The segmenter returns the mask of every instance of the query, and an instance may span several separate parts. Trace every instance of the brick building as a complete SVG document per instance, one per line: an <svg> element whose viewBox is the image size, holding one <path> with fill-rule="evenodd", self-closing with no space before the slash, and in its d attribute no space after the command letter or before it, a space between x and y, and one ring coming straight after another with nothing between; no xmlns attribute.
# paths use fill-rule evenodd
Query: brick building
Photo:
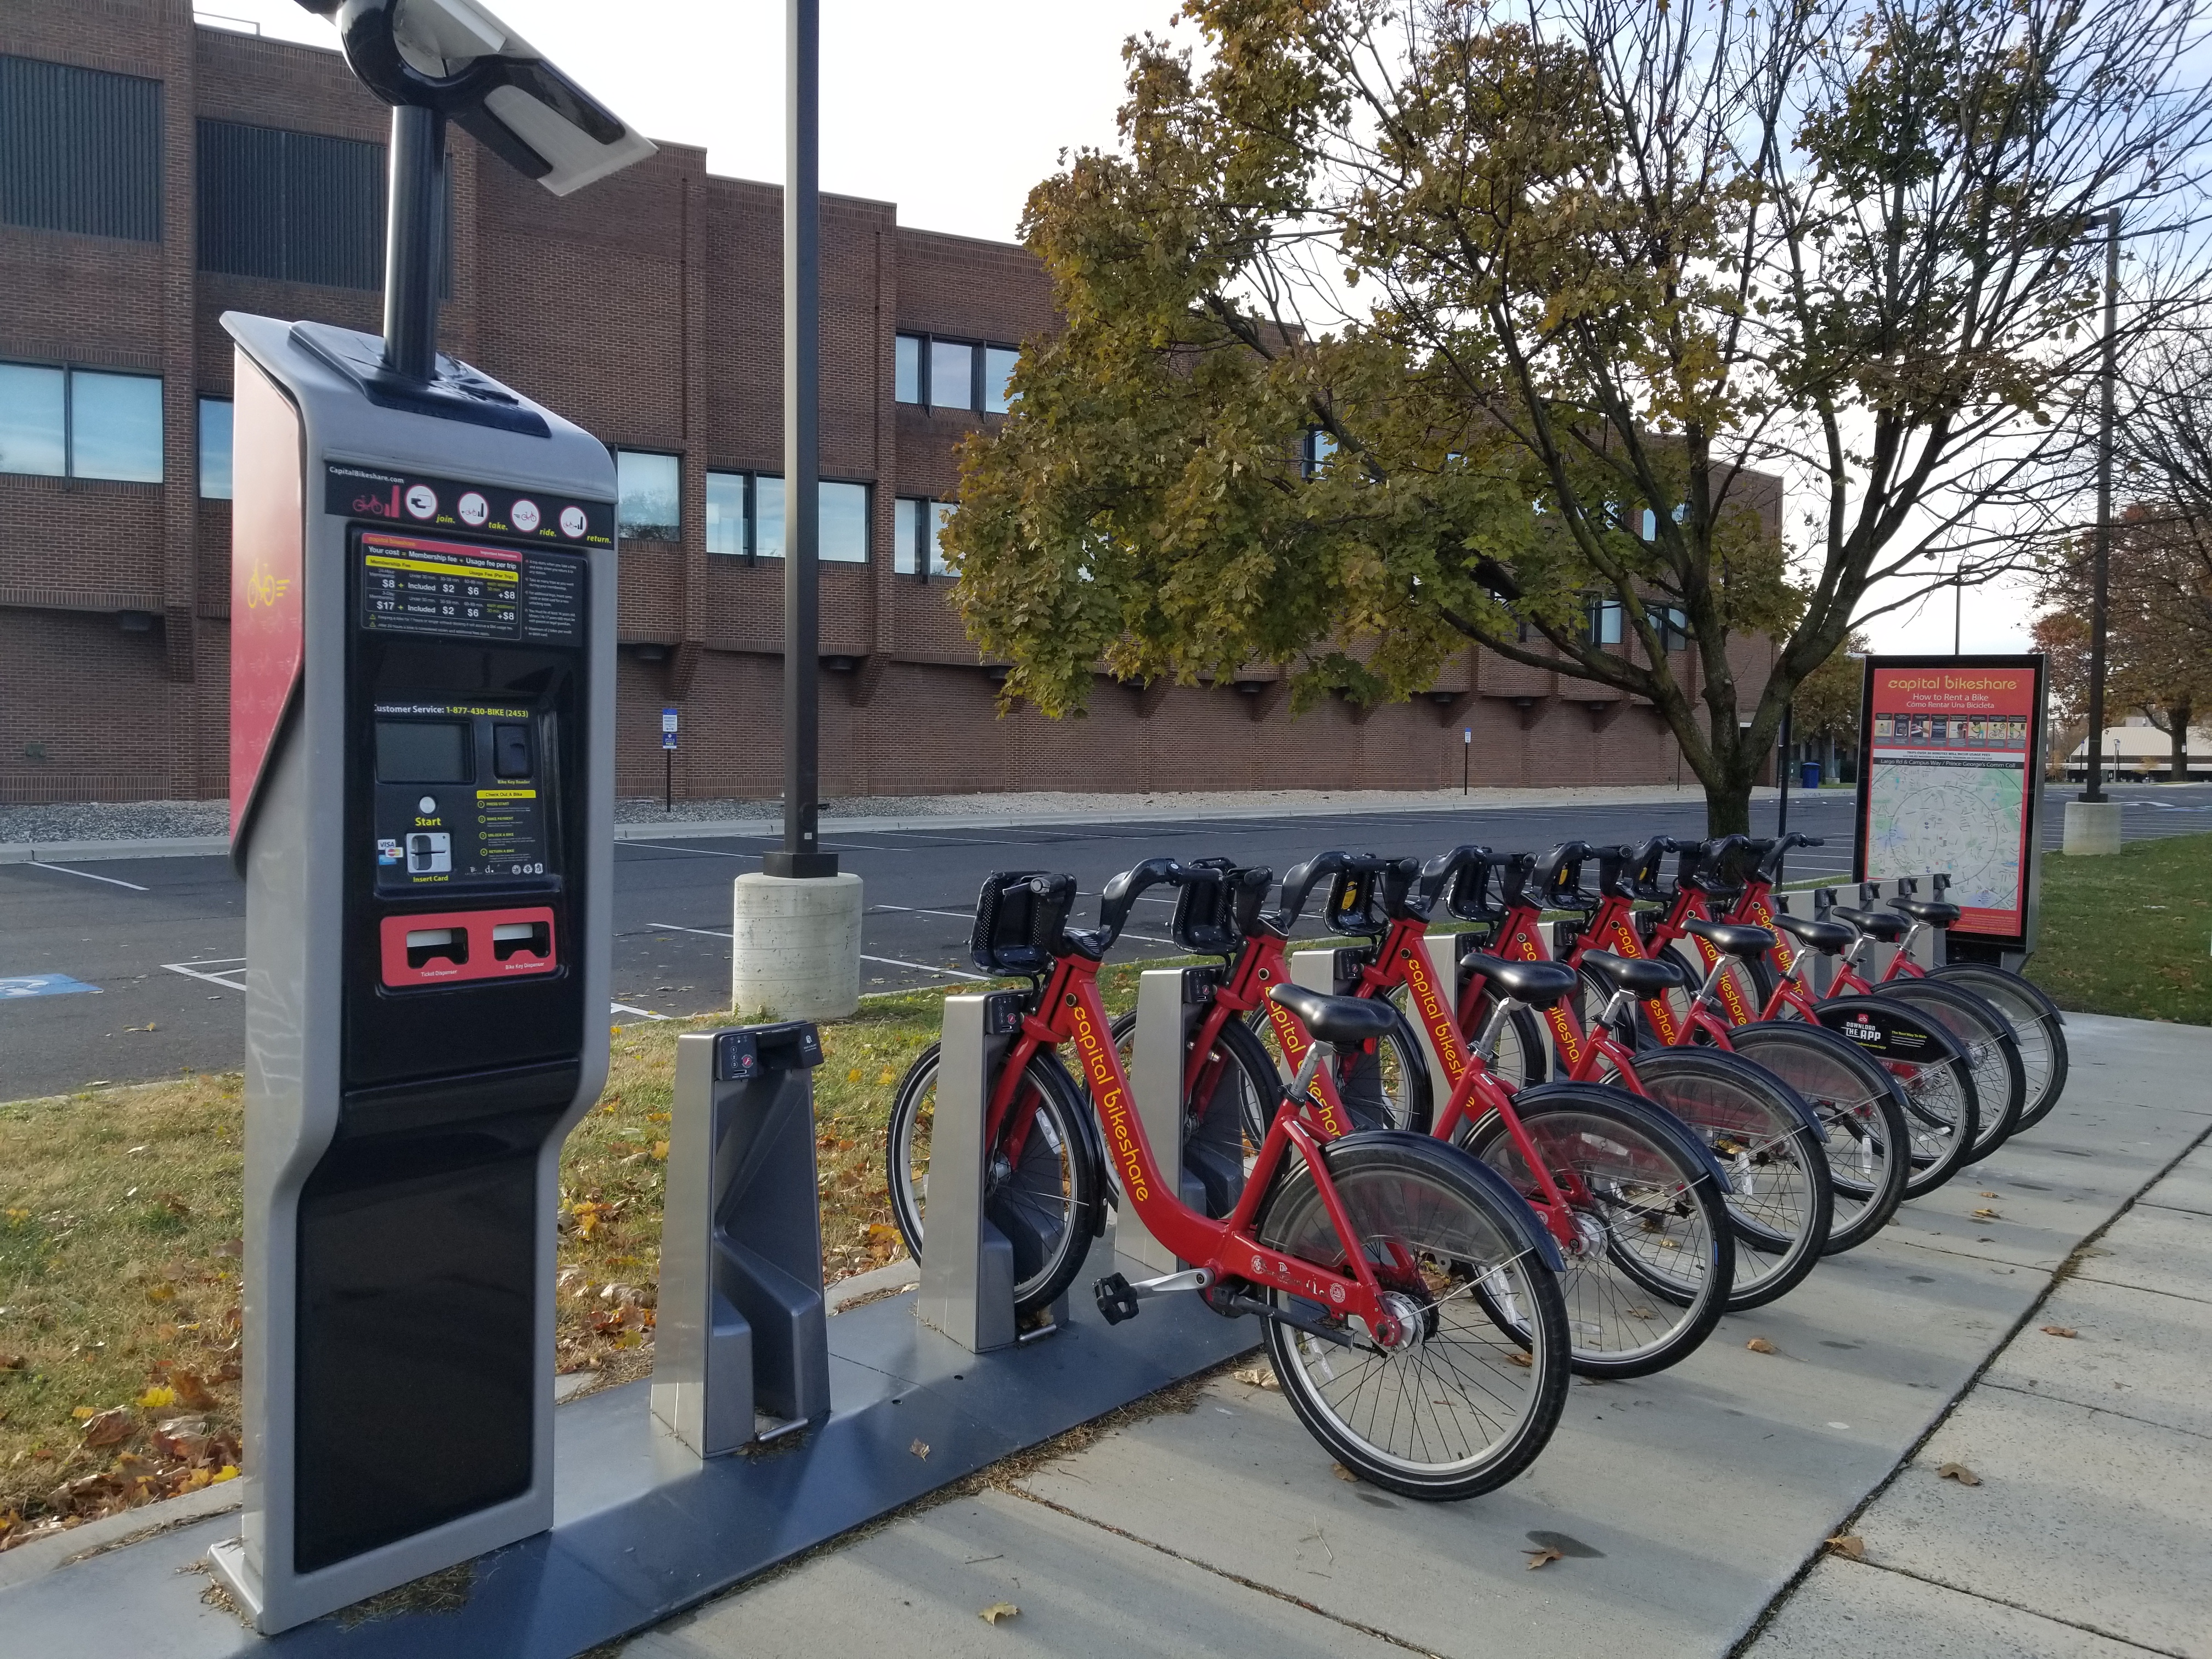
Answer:
<svg viewBox="0 0 2212 1659"><path fill-rule="evenodd" d="M185 0L14 0L0 10L0 802L226 795L231 348L216 319L232 309L379 331L385 109L358 86L337 54L195 24ZM1650 711L1613 691L1467 652L1425 698L1365 713L1336 700L1294 720L1272 670L1217 687L1097 688L1088 720L995 715L996 679L968 644L927 546L957 479L953 446L994 415L1012 347L1052 324L1046 281L1022 249L901 227L892 204L830 197L823 202L823 786L832 795L1063 787L1435 787L1459 781L1462 726L1473 729L1472 775L1486 785L1663 781L1677 775L1674 743ZM775 795L780 786L781 495L780 191L707 173L703 151L681 146L559 201L453 134L442 347L589 428L617 452L625 484L619 616L620 793L659 793L659 710L683 711L674 787L684 796ZM1755 685L1768 659L1750 644L1738 673Z"/></svg>

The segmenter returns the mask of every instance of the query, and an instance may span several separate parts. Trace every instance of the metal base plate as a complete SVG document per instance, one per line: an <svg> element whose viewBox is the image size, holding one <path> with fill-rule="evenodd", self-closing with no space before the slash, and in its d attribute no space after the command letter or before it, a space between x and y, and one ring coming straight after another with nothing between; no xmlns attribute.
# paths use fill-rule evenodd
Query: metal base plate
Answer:
<svg viewBox="0 0 2212 1659"><path fill-rule="evenodd" d="M920 1324L912 1291L830 1319L831 1411L826 1422L752 1452L701 1462L650 1418L647 1380L592 1395L557 1411L554 1529L477 1559L468 1602L455 1613L395 1612L347 1628L335 1614L277 1638L286 1653L358 1659L562 1659L643 1628L858 1525L1120 1406L1253 1349L1261 1334L1254 1322L1222 1320L1190 1296L1151 1300L1139 1320L1109 1328L1085 1297L1051 1339L978 1355ZM0 1594L0 1623L9 1649L61 1659L130 1654L164 1659L227 1659L270 1647L228 1611L202 1601L209 1553L236 1536L237 1517L227 1515L52 1571ZM1142 1278L1144 1268L1097 1250L1083 1281L1117 1270ZM236 1595L233 1571L226 1560L217 1576Z"/></svg>

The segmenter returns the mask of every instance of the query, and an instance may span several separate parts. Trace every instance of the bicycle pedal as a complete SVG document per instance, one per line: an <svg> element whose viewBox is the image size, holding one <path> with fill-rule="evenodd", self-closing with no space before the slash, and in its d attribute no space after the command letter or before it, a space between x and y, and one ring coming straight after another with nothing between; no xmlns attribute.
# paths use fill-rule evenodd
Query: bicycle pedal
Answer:
<svg viewBox="0 0 2212 1659"><path fill-rule="evenodd" d="M1141 1310L1138 1295L1124 1274L1115 1273L1099 1279L1093 1288L1100 1314L1110 1326L1135 1317Z"/></svg>

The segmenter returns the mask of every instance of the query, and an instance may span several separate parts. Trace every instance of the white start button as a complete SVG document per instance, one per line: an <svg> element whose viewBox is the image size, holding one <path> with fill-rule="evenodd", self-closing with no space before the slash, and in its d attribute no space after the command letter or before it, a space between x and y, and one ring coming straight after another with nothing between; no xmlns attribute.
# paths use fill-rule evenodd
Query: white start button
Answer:
<svg viewBox="0 0 2212 1659"><path fill-rule="evenodd" d="M536 503L526 498L515 501L511 510L511 520L514 528L526 533L534 533L538 528L541 520L541 513Z"/></svg>
<svg viewBox="0 0 2212 1659"><path fill-rule="evenodd" d="M418 810L421 814L426 816L434 816L437 811L437 803L434 797L426 795L419 799Z"/></svg>
<svg viewBox="0 0 2212 1659"><path fill-rule="evenodd" d="M436 493L427 485L418 483L409 488L404 497L405 506L411 515L419 520L428 520L437 512L439 503Z"/></svg>

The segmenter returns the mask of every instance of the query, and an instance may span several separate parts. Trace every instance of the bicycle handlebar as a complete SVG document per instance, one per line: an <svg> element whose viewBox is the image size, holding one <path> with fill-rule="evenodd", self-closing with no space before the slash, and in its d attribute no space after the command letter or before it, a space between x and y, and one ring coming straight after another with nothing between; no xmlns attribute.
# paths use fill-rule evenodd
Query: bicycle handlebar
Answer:
<svg viewBox="0 0 2212 1659"><path fill-rule="evenodd" d="M1782 881L1783 862L1788 852L1798 847L1820 847L1825 845L1825 838L1790 832L1778 838L1749 843L1750 849L1759 855L1757 871L1761 878L1771 885Z"/></svg>
<svg viewBox="0 0 2212 1659"><path fill-rule="evenodd" d="M1164 882L1180 886L1191 877L1176 860L1163 857L1147 860L1109 880L1101 895L1098 927L1081 935L1072 933L1067 937L1088 955L1101 956L1113 945L1127 921L1138 896L1146 888Z"/></svg>

